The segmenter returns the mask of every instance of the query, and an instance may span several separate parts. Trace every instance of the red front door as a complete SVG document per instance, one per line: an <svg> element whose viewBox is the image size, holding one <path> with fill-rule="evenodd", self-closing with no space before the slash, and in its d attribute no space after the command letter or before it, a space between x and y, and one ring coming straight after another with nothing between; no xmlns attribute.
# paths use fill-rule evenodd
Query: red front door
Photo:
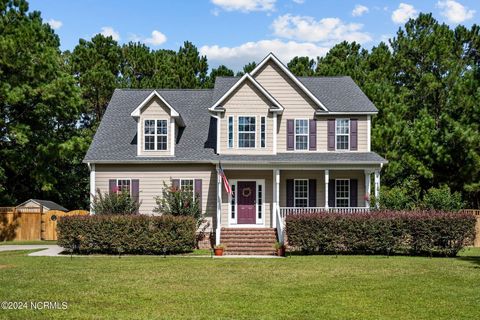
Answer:
<svg viewBox="0 0 480 320"><path fill-rule="evenodd" d="M237 187L238 190L237 195L237 208L238 212L237 223L240 224L256 224L256 181L237 181Z"/></svg>

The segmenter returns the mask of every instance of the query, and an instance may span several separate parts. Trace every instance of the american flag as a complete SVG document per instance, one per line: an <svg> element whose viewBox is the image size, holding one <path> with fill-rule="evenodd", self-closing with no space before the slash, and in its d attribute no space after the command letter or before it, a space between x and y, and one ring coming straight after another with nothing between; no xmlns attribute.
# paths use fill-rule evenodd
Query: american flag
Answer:
<svg viewBox="0 0 480 320"><path fill-rule="evenodd" d="M221 168L221 164L219 167L219 173L222 179L225 190L226 190L227 194L231 194L232 192L231 186L229 184L228 179L227 179L222 167Z"/></svg>

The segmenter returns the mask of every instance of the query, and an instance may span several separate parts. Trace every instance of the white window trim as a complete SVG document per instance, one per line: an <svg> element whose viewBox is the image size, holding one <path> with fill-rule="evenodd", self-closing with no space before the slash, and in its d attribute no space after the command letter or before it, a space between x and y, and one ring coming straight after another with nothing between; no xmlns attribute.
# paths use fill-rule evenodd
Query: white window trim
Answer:
<svg viewBox="0 0 480 320"><path fill-rule="evenodd" d="M305 152L309 151L310 141L309 142L310 134L310 123L309 119L305 118L295 118L294 121L294 150L296 151ZM307 139L307 148L305 149L297 149L297 143L296 139L297 135L296 130L296 126L297 120L306 120L307 122L307 135L306 133ZM305 136L305 134L297 134L300 136Z"/></svg>
<svg viewBox="0 0 480 320"><path fill-rule="evenodd" d="M237 118L237 149L244 150L253 150L257 149L258 143L257 139L258 137L257 115L238 115ZM241 133L239 129L240 122L239 119L243 117L251 117L255 118L255 129L254 134L255 132L255 137L254 141L255 143L255 147L240 147L240 133ZM252 181L254 180L249 180Z"/></svg>
<svg viewBox="0 0 480 320"><path fill-rule="evenodd" d="M335 151L343 152L350 151L350 146L351 148L350 141L350 123L351 119L349 118L338 118L336 119L335 120ZM347 136L348 146L348 148L346 149L338 149L337 136L337 129L338 121L342 121L340 120L348 120L348 134L340 134L340 136Z"/></svg>
<svg viewBox="0 0 480 320"><path fill-rule="evenodd" d="M143 136L142 145L142 151L147 153L152 152L167 152L169 149L169 140L168 142L170 132L169 125L169 120L166 118L143 118L142 129L142 138ZM148 121L155 121L154 132L156 132L152 135L151 134L147 135L145 133L145 122ZM164 134L157 134L157 121L166 121L167 124L166 128L168 133ZM166 136L167 138L167 148L164 150L158 149L157 140L158 142L158 136ZM150 136L154 136L154 149L150 150L146 150L145 147L146 136Z"/></svg>
<svg viewBox="0 0 480 320"><path fill-rule="evenodd" d="M235 117L232 115L231 115L227 117L227 149L234 149L235 147L235 138L234 140L235 134ZM230 134L230 119L232 119L232 145L231 148L229 144Z"/></svg>
<svg viewBox="0 0 480 320"><path fill-rule="evenodd" d="M296 205L296 200L299 199L305 199L305 197L297 198L296 195L295 189L295 185L297 181L306 181L307 191L307 198L306 196L307 202L307 206L305 207L309 207L309 201L310 203L309 194L309 179L294 179L293 193L294 202L293 204L294 208L297 208ZM301 207L297 207L299 208L301 208Z"/></svg>
<svg viewBox="0 0 480 320"><path fill-rule="evenodd" d="M350 179L335 179L335 207L339 207L337 205L337 199L343 199L347 199L348 203L347 207L350 207L350 188L351 182L350 184ZM348 196L345 198L346 197L337 198L337 181L347 181L348 183Z"/></svg>
<svg viewBox="0 0 480 320"><path fill-rule="evenodd" d="M132 179L130 178L117 178L116 181L116 193L119 194L118 182L122 180L126 180L129 181L130 187L129 193L131 197L132 195Z"/></svg>
<svg viewBox="0 0 480 320"><path fill-rule="evenodd" d="M267 121L268 117L266 116L261 116L260 119L260 125L259 132L260 130L259 139L259 148L262 149L266 149L267 147ZM262 119L264 119L264 128L263 132L265 137L264 141L265 145L262 147L261 143L262 141Z"/></svg>
<svg viewBox="0 0 480 320"><path fill-rule="evenodd" d="M256 209L256 224L237 224L238 210L238 206L237 201L238 197L235 197L235 216L232 220L231 213L231 207L232 195L228 195L228 226L231 227L243 228L254 227L265 227L265 215L268 214L265 210L266 206L265 205L265 199L266 195L265 190L265 179L228 179L231 186L235 185L235 189L238 194L238 187L237 183L240 181L249 181L256 182L256 193L255 197ZM259 208L258 199L258 185L262 185L262 193L263 198L262 209L262 219L258 219L258 206Z"/></svg>
<svg viewBox="0 0 480 320"><path fill-rule="evenodd" d="M192 188L193 198L194 202L196 198L195 187L195 179L193 178L177 178L179 181L179 189L181 189L182 181L190 180L193 181Z"/></svg>

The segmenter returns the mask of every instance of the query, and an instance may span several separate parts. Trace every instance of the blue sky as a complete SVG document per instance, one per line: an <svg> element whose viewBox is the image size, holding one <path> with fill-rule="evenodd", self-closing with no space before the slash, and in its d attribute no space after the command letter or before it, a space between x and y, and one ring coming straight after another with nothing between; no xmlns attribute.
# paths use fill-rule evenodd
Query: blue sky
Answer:
<svg viewBox="0 0 480 320"><path fill-rule="evenodd" d="M178 49L185 40L192 41L208 58L211 68L223 63L237 71L246 63L253 60L258 61L271 51L285 62L297 55L322 56L334 44L344 40L356 41L369 48L381 41L393 36L409 17L415 17L420 12L432 12L435 18L454 27L459 24L469 26L479 22L480 0L425 0L421 1L341 0L178 0L167 1L139 0L78 0L74 1L58 0L30 0L30 10L40 10L45 21L49 22L60 36L62 49L73 49L80 38L88 39L98 33L111 35L121 43L140 40L154 49Z"/></svg>

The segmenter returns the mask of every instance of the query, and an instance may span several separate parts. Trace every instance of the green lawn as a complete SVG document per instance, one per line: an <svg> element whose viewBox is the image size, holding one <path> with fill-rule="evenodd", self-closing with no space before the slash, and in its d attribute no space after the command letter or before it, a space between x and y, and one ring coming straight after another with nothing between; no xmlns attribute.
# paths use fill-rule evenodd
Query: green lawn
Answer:
<svg viewBox="0 0 480 320"><path fill-rule="evenodd" d="M0 246L3 245L42 245L46 244L49 245L53 245L57 244L57 241L55 240L49 241L51 240L32 240L30 241L0 241Z"/></svg>
<svg viewBox="0 0 480 320"><path fill-rule="evenodd" d="M480 249L470 249L457 258L390 257L376 256L295 256L283 259L215 259L196 257L154 257L150 256L110 257L27 257L24 252L0 252L0 301L68 301L68 310L0 310L0 318L38 319L42 318L65 319L71 318L82 319L178 318L291 319L480 319Z"/></svg>

